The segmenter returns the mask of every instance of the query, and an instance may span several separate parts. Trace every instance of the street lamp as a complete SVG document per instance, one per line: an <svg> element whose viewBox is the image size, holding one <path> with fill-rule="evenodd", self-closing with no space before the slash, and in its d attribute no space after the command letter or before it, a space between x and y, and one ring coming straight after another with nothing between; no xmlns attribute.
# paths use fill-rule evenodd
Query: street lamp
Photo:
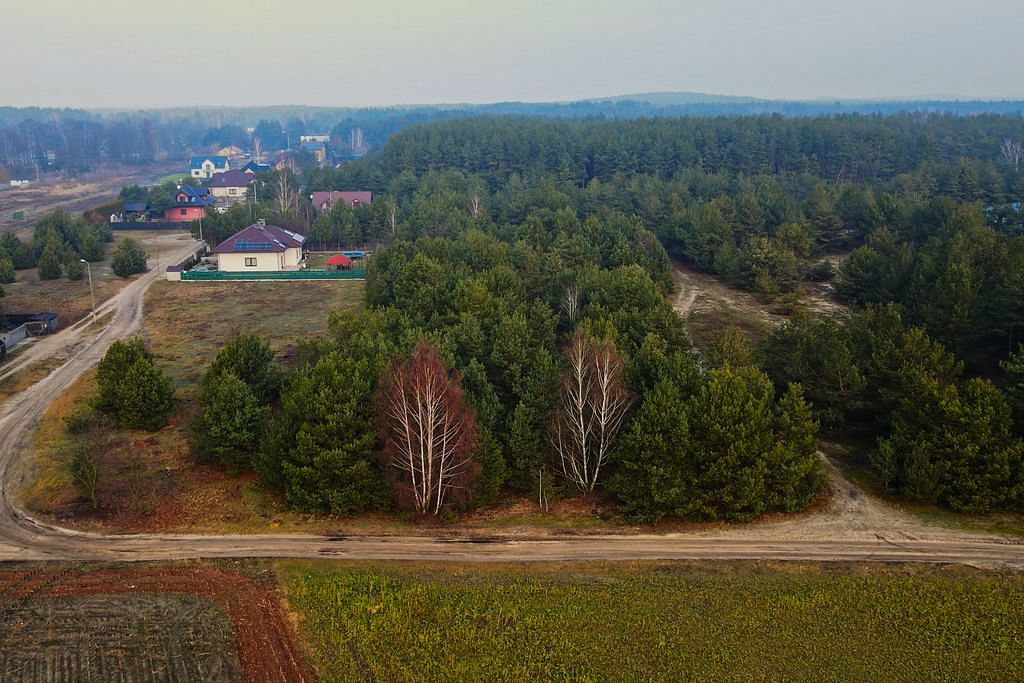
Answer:
<svg viewBox="0 0 1024 683"><path fill-rule="evenodd" d="M92 313L93 323L96 324L96 311L92 280L91 275L91 264L84 259L80 258L80 262L87 266L88 278L90 290L90 295L92 307Z"/></svg>

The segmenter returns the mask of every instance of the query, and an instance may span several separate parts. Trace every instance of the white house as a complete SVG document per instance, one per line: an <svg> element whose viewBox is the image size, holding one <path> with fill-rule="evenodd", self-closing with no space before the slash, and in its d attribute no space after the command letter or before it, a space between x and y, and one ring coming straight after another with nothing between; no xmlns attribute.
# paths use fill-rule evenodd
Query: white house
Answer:
<svg viewBox="0 0 1024 683"><path fill-rule="evenodd" d="M304 259L303 250L306 237L273 225L269 225L262 219L225 240L211 251L217 256L219 272L285 271L301 269Z"/></svg>
<svg viewBox="0 0 1024 683"><path fill-rule="evenodd" d="M215 156L193 156L190 160L190 173L193 178L206 179L212 178L214 173L223 172L230 170L229 162L227 157L214 155Z"/></svg>

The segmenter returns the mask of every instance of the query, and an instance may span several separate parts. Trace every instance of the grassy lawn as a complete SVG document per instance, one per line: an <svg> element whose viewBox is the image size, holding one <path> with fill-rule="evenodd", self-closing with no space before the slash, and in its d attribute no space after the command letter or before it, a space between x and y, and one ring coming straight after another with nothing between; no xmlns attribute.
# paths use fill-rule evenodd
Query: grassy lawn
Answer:
<svg viewBox="0 0 1024 683"><path fill-rule="evenodd" d="M338 564L292 561L278 563L277 570L319 673L324 681L375 680L399 681L656 680L1021 680L1024 670L1024 576L992 574L961 568L804 565L644 563L507 566Z"/></svg>
<svg viewBox="0 0 1024 683"><path fill-rule="evenodd" d="M166 175L156 179L152 184L155 185L160 185L164 183L173 181L176 182L187 182L192 180L190 174L178 173L171 173L173 174Z"/></svg>
<svg viewBox="0 0 1024 683"><path fill-rule="evenodd" d="M306 254L307 268L318 270L322 270L328 267L326 263L327 259L342 252L338 251L327 251L325 252L309 252ZM352 269L365 269L365 260L360 259L353 262Z"/></svg>

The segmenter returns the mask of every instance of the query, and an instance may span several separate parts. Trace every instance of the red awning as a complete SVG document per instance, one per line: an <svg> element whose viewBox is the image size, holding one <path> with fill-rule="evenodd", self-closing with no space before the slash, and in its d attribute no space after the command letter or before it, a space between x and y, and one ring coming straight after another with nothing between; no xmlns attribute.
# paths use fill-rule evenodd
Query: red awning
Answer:
<svg viewBox="0 0 1024 683"><path fill-rule="evenodd" d="M352 261L349 257L340 254L329 257L326 262L327 265L336 266L346 266L351 265Z"/></svg>

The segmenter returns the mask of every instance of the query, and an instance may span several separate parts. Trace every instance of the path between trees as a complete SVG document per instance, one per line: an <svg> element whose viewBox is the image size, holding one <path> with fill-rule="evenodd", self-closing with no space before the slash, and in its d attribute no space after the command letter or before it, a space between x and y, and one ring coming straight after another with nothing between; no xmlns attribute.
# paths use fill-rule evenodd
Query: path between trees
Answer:
<svg viewBox="0 0 1024 683"><path fill-rule="evenodd" d="M113 341L137 332L141 323L144 292L159 275L152 271L131 284L109 302L113 317L100 332L89 337L83 328L64 330L59 336L69 359L39 382L9 400L0 413L0 560L75 560L130 561L225 557L317 557L347 559L494 562L597 560L714 559L963 563L977 566L1024 569L1024 541L930 527L860 491L840 474L834 464L822 455L832 488L832 496L822 510L783 519L734 527L719 526L684 533L558 536L500 535L485 537L270 535L145 534L117 535L69 530L33 518L17 507L13 494L25 480L32 451L32 437L47 406L99 360ZM688 292L683 302L700 296Z"/></svg>

